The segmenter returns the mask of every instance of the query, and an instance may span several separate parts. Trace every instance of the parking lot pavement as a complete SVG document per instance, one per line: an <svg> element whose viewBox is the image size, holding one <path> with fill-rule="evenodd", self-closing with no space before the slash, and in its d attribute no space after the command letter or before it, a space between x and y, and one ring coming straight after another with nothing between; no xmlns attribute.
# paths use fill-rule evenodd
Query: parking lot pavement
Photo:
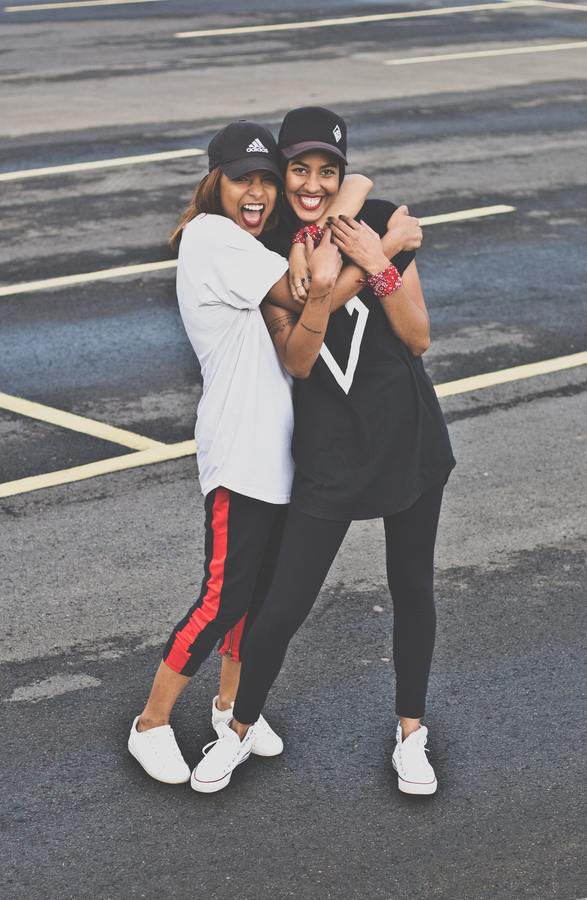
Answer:
<svg viewBox="0 0 587 900"><path fill-rule="evenodd" d="M257 4L251 13L237 3L147 2L4 9L0 78L0 438L0 553L6 563L0 574L3 751L2 882L9 898L244 897L510 900L585 897L580 763L584 746L581 665L584 601L586 320L585 5L553 2L418 5L381 3ZM232 117L250 116L276 129L286 108L309 103L332 105L350 121L351 168L372 176L376 195L403 202L428 222L418 263L432 320L433 344L425 362L439 392L459 462L446 491L437 558L438 637L427 721L440 789L430 802L400 796L392 776L393 668L381 522L354 523L309 621L294 642L266 711L287 745L283 758L248 761L226 791L212 799L150 781L124 751L128 728L144 697L169 629L188 606L200 577L204 520L192 442L200 375L176 310L173 259L165 239L207 165L203 151L214 131ZM177 708L175 733L191 764L210 737L209 710L219 668L209 659ZM454 385L477 374L486 380Z"/></svg>

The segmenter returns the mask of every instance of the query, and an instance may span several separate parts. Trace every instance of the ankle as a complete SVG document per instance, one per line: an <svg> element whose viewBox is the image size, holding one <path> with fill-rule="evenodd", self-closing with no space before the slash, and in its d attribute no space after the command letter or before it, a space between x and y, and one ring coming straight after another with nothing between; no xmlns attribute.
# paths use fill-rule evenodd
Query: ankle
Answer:
<svg viewBox="0 0 587 900"><path fill-rule="evenodd" d="M216 700L216 706L217 710L222 712L226 711L231 708L234 702L234 697L226 695L219 694Z"/></svg>
<svg viewBox="0 0 587 900"><path fill-rule="evenodd" d="M411 734L419 729L421 725L420 719L417 719L400 717L400 722L402 734L402 741L407 739Z"/></svg>
<svg viewBox="0 0 587 900"><path fill-rule="evenodd" d="M241 741L243 740L251 726L244 724L238 722L233 718L230 723L231 729L235 731L238 735Z"/></svg>
<svg viewBox="0 0 587 900"><path fill-rule="evenodd" d="M169 718L147 716L142 713L137 723L137 731L140 733L150 730L153 728L164 726L169 724Z"/></svg>

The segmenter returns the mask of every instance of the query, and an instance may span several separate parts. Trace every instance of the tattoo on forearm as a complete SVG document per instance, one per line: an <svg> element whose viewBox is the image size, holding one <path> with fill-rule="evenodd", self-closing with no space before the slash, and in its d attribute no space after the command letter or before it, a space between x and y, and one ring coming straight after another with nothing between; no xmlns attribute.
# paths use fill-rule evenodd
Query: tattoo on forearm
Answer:
<svg viewBox="0 0 587 900"><path fill-rule="evenodd" d="M307 326L304 322L300 321L300 325L307 331L311 333L316 335L320 335L323 334L323 330L316 330L311 328Z"/></svg>
<svg viewBox="0 0 587 900"><path fill-rule="evenodd" d="M294 313L289 313L273 320L268 325L268 330L271 337L275 337L274 336L290 326L295 324L298 320L298 318Z"/></svg>

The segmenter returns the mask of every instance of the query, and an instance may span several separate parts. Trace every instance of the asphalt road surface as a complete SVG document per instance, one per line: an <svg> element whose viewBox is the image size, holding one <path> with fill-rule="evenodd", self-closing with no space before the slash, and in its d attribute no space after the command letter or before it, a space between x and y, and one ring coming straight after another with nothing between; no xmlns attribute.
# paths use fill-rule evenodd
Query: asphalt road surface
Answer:
<svg viewBox="0 0 587 900"><path fill-rule="evenodd" d="M0 555L2 775L1 842L3 898L281 898L501 900L584 897L583 696L586 356L560 361L587 348L585 291L587 5L497 2L445 13L449 3L421 4L302 2L216 3L160 0L28 10L21 1L2 12L0 47L0 437ZM390 600L385 583L381 522L354 524L309 621L295 640L265 712L287 745L281 759L248 761L223 793L209 797L150 781L125 750L130 721L141 708L169 629L186 610L201 576L203 506L190 442L200 390L198 369L176 309L173 267L40 286L32 282L172 259L164 241L205 168L205 157L176 151L205 149L213 132L234 117L256 118L276 131L286 109L308 103L331 105L348 119L351 167L375 179L374 195L409 204L416 215L443 217L426 227L419 265L434 328L426 365L436 385L449 385L442 400L458 461L446 492L437 559L438 638L426 721L440 790L429 800L399 795L391 766L394 727ZM212 737L209 716L219 660L211 657L179 702L173 723L189 763ZM62 166L165 153L167 157L71 170ZM502 385L494 372L537 363ZM130 454L142 452L164 460L130 468ZM184 37L177 33L249 27L249 31ZM456 393L452 381L485 374L489 377ZM472 217L469 210L496 206L510 210ZM394 18L347 22L345 18L392 13ZM125 431L95 434L96 421ZM285 30L259 30L258 26L289 23ZM111 472L94 475L93 462Z"/></svg>

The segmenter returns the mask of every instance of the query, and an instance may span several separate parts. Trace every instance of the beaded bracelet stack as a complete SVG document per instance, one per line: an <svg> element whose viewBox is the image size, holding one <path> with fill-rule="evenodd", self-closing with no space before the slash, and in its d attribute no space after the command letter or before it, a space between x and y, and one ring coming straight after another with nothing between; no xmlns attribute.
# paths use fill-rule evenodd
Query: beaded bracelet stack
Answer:
<svg viewBox="0 0 587 900"><path fill-rule="evenodd" d="M367 277L366 282L377 297L384 297L391 294L402 286L402 279L400 273L394 265L390 264L386 269L379 273Z"/></svg>
<svg viewBox="0 0 587 900"><path fill-rule="evenodd" d="M311 237L315 248L317 247L321 240L325 230L320 226L316 224L311 224L302 227L296 232L292 240L292 244L305 244L307 234Z"/></svg>

